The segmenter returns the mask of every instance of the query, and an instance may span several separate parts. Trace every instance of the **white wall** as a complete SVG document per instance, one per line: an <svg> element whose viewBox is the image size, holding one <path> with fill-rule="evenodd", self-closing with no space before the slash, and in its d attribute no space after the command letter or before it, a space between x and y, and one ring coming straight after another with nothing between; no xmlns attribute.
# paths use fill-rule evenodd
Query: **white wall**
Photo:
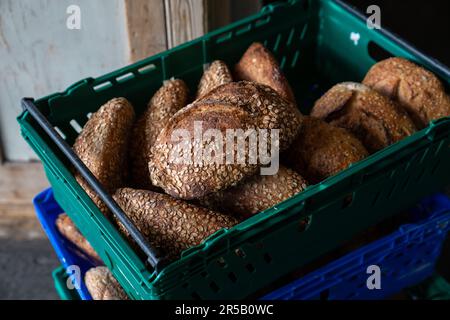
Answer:
<svg viewBox="0 0 450 320"><path fill-rule="evenodd" d="M127 64L128 59L126 30L125 25L124 4L121 0L0 0L0 133L4 157L8 160L25 160L34 159L35 155L20 136L19 127L15 119L20 112L20 99L25 96L38 98L56 91L61 91L74 82L89 76L98 76ZM81 30L68 30L65 22L69 16L66 12L67 7L74 4L81 8Z"/></svg>

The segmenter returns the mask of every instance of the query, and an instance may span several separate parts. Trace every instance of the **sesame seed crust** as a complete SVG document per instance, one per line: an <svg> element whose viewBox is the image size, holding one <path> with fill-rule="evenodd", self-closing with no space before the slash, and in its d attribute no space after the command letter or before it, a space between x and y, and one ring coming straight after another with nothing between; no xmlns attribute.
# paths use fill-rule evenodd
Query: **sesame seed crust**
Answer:
<svg viewBox="0 0 450 320"><path fill-rule="evenodd" d="M155 188L151 183L148 167L149 156L151 148L155 142L158 135L161 130L173 114L185 106L188 100L188 89L184 81L177 79L166 81L163 85L154 95L149 102L146 109L136 122L131 135L129 153L132 185L137 188L155 190Z"/></svg>
<svg viewBox="0 0 450 320"><path fill-rule="evenodd" d="M408 113L418 128L426 127L431 120L437 119L450 115L450 98L445 92L444 86L438 78L431 72L405 59L396 57L384 60L374 65L365 76L363 83L368 86L399 103Z"/></svg>
<svg viewBox="0 0 450 320"><path fill-rule="evenodd" d="M141 233L154 248L167 256L171 259L175 259L179 258L182 251L194 246L198 245L208 236L223 228L230 228L240 222L236 217L212 211L174 198L168 195L145 190L138 190L129 188L117 189L113 197L114 199L134 223ZM126 229L118 222L119 228L128 236Z"/></svg>
<svg viewBox="0 0 450 320"><path fill-rule="evenodd" d="M301 119L301 114L295 106L284 99L272 89L267 86L251 82L241 81L243 82L225 84L213 90L205 96L177 112L170 120L167 125L161 132L151 151L149 166L150 173L153 184L162 188L169 194L177 198L188 199L198 198L210 193L215 192L236 184L245 177L255 174L261 164L248 161L250 152L255 152L249 149L249 139L245 140L244 152L245 162L241 164L234 162L229 164L224 161L220 163L204 163L200 165L185 163L175 164L170 161L170 155L181 147L181 143L174 143L171 139L173 132L178 129L187 129L191 134L192 146L188 155L192 160L195 156L195 144L200 142L194 140L194 123L202 120L203 132L209 129L218 129L225 137L227 129L241 129L245 131L249 129L280 129L279 150L285 150L296 136ZM201 149L205 150L209 142L203 140ZM237 144L233 144L233 153L237 154ZM268 149L271 150L270 139L268 139Z"/></svg>
<svg viewBox="0 0 450 320"><path fill-rule="evenodd" d="M232 214L238 216L249 217L264 210L268 209L304 190L307 186L306 180L296 172L281 165L278 171L275 175L263 175L257 174L241 181L237 185L215 193L210 194L199 200L200 204L210 209Z"/></svg>
<svg viewBox="0 0 450 320"><path fill-rule="evenodd" d="M384 148L412 134L416 131L416 127L406 112L391 100L368 87L362 84L350 82L344 82L334 86L323 95L315 104L311 112L311 116L322 119L333 125L347 129L363 142L368 151L372 153Z"/></svg>
<svg viewBox="0 0 450 320"><path fill-rule="evenodd" d="M96 112L91 117L87 122L79 135L74 142L73 149L87 167L109 193L114 192L116 188L123 186L127 173L127 153L129 133L131 130L135 116L133 106L124 98L114 98L106 103ZM98 195L89 186L82 176L76 171L75 178L94 202L105 215L109 215L109 211Z"/></svg>
<svg viewBox="0 0 450 320"><path fill-rule="evenodd" d="M345 169L351 164L359 161L368 156L367 150L355 136L343 128L336 127L316 118L305 116L299 133L296 139L286 153L286 158L289 165L290 166L312 183L317 183Z"/></svg>
<svg viewBox="0 0 450 320"><path fill-rule="evenodd" d="M207 70L205 70L199 83L197 93L197 99L201 98L212 90L221 85L232 82L233 80L230 70L224 62L220 60L216 60L211 63Z"/></svg>
<svg viewBox="0 0 450 320"><path fill-rule="evenodd" d="M85 274L84 280L87 288L93 299L94 300L128 300L128 297L123 289L108 268L104 266L100 266L93 268L89 269Z"/></svg>
<svg viewBox="0 0 450 320"><path fill-rule="evenodd" d="M294 103L295 103L295 98L293 92L276 59L271 52L267 49L259 42L255 42L249 47L236 65L234 71L236 80L245 80L252 81L267 85L275 90L284 98Z"/></svg>

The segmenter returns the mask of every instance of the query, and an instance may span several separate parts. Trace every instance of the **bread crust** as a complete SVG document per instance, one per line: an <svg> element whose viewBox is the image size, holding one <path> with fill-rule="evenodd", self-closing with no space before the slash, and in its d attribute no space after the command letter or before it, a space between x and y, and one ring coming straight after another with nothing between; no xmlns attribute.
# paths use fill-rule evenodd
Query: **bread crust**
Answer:
<svg viewBox="0 0 450 320"><path fill-rule="evenodd" d="M361 142L353 135L345 129L333 126L319 119L305 116L299 134L287 152L286 157L290 166L312 183L317 183L347 168L350 164L358 162L368 156L368 152Z"/></svg>
<svg viewBox="0 0 450 320"><path fill-rule="evenodd" d="M161 132L151 152L149 166L152 183L156 186L163 188L165 192L175 197L186 199L195 199L234 185L245 177L255 174L262 163L251 163L248 159L250 152L255 152L249 150L249 139L245 140L244 150L246 163L228 163L224 160L210 163L186 163L176 164L171 161L171 155L182 147L181 143L172 141L172 134L179 129L189 130L192 145L201 143L194 139L194 124L201 120L203 133L210 129L218 129L226 138L226 129L233 129L246 131L250 129L279 129L279 150L285 150L296 136L301 119L301 114L295 106L282 98L270 87L255 83L242 81L223 85L215 89L202 98L198 100L176 113ZM189 160L195 158L195 148L190 148ZM206 150L210 141L203 140L201 149ZM238 146L234 143L233 149L236 156ZM268 140L269 150L271 150L270 138Z"/></svg>
<svg viewBox="0 0 450 320"><path fill-rule="evenodd" d="M98 255L84 236L80 232L76 226L66 213L62 213L56 218L55 224L59 232L67 239L79 248L82 252L98 262L102 261Z"/></svg>
<svg viewBox="0 0 450 320"><path fill-rule="evenodd" d="M141 188L151 190L156 190L151 181L148 168L149 156L151 148L155 142L158 135L161 130L167 122L175 113L186 105L188 100L188 89L183 80L174 79L166 81L163 85L154 95L149 102L146 109L136 122L131 135L129 152L130 160L130 168L132 181L132 185L137 188Z"/></svg>
<svg viewBox="0 0 450 320"><path fill-rule="evenodd" d="M396 142L410 135L416 131L416 127L405 111L388 98L366 86L358 83L348 82L344 82L334 86L321 97L315 104L311 112L311 116L322 119L336 126L344 128L348 130L361 140L369 152L375 152Z"/></svg>
<svg viewBox="0 0 450 320"><path fill-rule="evenodd" d="M210 66L205 70L199 83L196 97L197 99L201 98L212 90L216 88L221 85L232 82L233 80L231 73L228 67L222 60L217 60L212 62Z"/></svg>
<svg viewBox="0 0 450 320"><path fill-rule="evenodd" d="M281 165L278 171L275 175L263 175L257 174L243 180L235 186L208 195L200 200L200 204L208 208L246 218L272 207L304 190L307 186L306 180L296 172Z"/></svg>
<svg viewBox="0 0 450 320"><path fill-rule="evenodd" d="M103 266L93 268L89 269L85 274L84 280L87 288L93 299L94 300L127 300L129 299L127 295L123 289L107 267Z"/></svg>
<svg viewBox="0 0 450 320"><path fill-rule="evenodd" d="M215 212L209 210L186 202L181 200L175 199L168 195L145 190L139 190L128 188L123 188L117 190L113 196L115 200L133 222L138 229L151 245L163 255L166 255L170 260L179 258L182 251L194 246L199 245L206 237L223 228L231 228L240 221L237 218L232 216ZM128 236L126 229L118 222L119 227L124 234Z"/></svg>
<svg viewBox="0 0 450 320"><path fill-rule="evenodd" d="M249 47L236 65L234 69L236 80L245 80L252 81L267 85L274 89L276 91L284 98L294 103L295 103L295 96L276 59L271 52L260 43L256 42Z"/></svg>
<svg viewBox="0 0 450 320"><path fill-rule="evenodd" d="M426 127L431 120L437 119L450 115L450 98L445 92L444 86L438 78L431 72L403 58L393 57L379 62L373 66L366 75L363 81L364 84L395 101L406 110L418 128Z"/></svg>
<svg viewBox="0 0 450 320"><path fill-rule="evenodd" d="M82 161L103 186L107 192L111 193L123 185L127 176L128 166L127 152L130 132L135 118L134 110L131 104L124 98L114 98L106 103L96 112L92 115L75 141L73 147L74 152L79 156ZM106 206L97 194L89 186L82 176L77 172L75 172L75 178L94 202L105 215L109 215L109 211Z"/></svg>

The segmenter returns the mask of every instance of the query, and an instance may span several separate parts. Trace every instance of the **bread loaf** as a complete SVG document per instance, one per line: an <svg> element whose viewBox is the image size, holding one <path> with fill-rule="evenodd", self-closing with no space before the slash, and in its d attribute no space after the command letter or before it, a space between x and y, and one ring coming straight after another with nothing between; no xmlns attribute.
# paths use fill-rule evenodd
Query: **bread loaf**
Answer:
<svg viewBox="0 0 450 320"><path fill-rule="evenodd" d="M212 62L210 66L205 70L203 75L199 83L197 94L197 99L201 98L212 90L223 84L229 83L233 81L231 73L226 64L223 61L217 60Z"/></svg>
<svg viewBox="0 0 450 320"><path fill-rule="evenodd" d="M237 80L245 80L257 82L269 86L279 93L282 97L294 103L295 103L295 98L293 92L278 63L272 53L259 42L255 42L249 47L235 67L235 76Z"/></svg>
<svg viewBox="0 0 450 320"><path fill-rule="evenodd" d="M145 190L138 190L127 188L117 190L113 196L115 200L151 245L163 255L167 256L170 260L179 258L182 251L191 247L198 245L208 236L223 228L230 228L239 222L235 217L211 211L180 200L175 199L168 195ZM119 222L118 224L122 231L128 236L126 229Z"/></svg>
<svg viewBox="0 0 450 320"><path fill-rule="evenodd" d="M257 174L247 178L240 182L235 186L206 196L200 200L201 205L214 210L247 218L255 214L270 208L304 190L308 183L296 172L281 165L278 171L275 175L263 175Z"/></svg>
<svg viewBox="0 0 450 320"><path fill-rule="evenodd" d="M369 152L375 152L396 142L414 133L416 129L414 124L407 114L396 104L386 97L364 85L358 83L348 82L344 82L336 85L324 94L315 104L311 112L311 116L322 119L336 126L342 127L348 130L361 140Z"/></svg>
<svg viewBox="0 0 450 320"><path fill-rule="evenodd" d="M281 97L270 87L256 83L242 82L225 84L215 89L203 97L176 113L161 132L151 151L149 166L152 183L164 189L166 193L178 198L187 199L198 198L234 185L245 177L255 174L262 165L260 150L267 146L269 160L278 156L277 149L284 150L289 146L298 131L301 118L300 112L290 103ZM227 141L226 136L252 131L254 139L248 138L241 145L235 140ZM215 137L203 138L209 131L221 135L216 141ZM180 130L184 130L184 139L177 140ZM242 157L240 163L236 157L239 153ZM279 133L279 139L272 140ZM228 161L227 155L231 155L231 161ZM258 146L251 142L257 140ZM264 135L260 129L266 130Z"/></svg>
<svg viewBox="0 0 450 320"><path fill-rule="evenodd" d="M363 83L368 86L399 103L408 113L418 128L424 128L432 120L446 116L450 116L450 98L445 92L443 85L435 75L427 70L405 59L396 57L381 61L373 66L366 75Z"/></svg>
<svg viewBox="0 0 450 320"><path fill-rule="evenodd" d="M85 284L93 300L128 300L128 296L118 282L114 277L108 268L104 266L100 266L98 267L92 268L87 271L84 278Z"/></svg>
<svg viewBox="0 0 450 320"><path fill-rule="evenodd" d="M58 230L62 235L76 246L85 254L97 262L101 262L101 258L98 255L84 236L80 232L76 226L67 214L63 213L58 216L55 222L55 224Z"/></svg>
<svg viewBox="0 0 450 320"><path fill-rule="evenodd" d="M130 103L124 98L114 98L106 103L96 112L92 115L75 141L73 146L73 150L87 167L103 186L107 192L112 193L117 188L123 186L127 173L127 151L129 139L129 135L135 118L134 110ZM89 196L104 214L107 216L109 211L98 195L89 187L87 183L77 171L74 176Z"/></svg>
<svg viewBox="0 0 450 320"><path fill-rule="evenodd" d="M130 159L132 181L132 185L137 188L148 189L155 189L151 183L148 167L149 156L151 147L156 141L157 136L170 117L187 104L188 96L188 89L184 81L178 79L166 81L161 88L157 91L149 102L147 108L138 119L133 129L131 138L129 151Z"/></svg>
<svg viewBox="0 0 450 320"><path fill-rule="evenodd" d="M304 117L301 129L296 139L286 153L286 159L290 166L312 183L317 183L345 169L351 164L359 161L368 156L368 152L358 139L345 129L333 126L319 119L311 117Z"/></svg>

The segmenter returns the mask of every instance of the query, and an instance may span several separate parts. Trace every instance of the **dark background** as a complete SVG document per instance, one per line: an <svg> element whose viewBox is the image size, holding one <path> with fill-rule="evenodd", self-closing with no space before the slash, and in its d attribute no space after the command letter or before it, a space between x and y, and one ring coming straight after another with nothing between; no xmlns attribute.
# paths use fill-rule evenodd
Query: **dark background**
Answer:
<svg viewBox="0 0 450 320"><path fill-rule="evenodd" d="M428 0L424 1L408 0L345 0L345 2L355 7L364 14L368 5L378 5L381 10L381 26L397 34L406 40L426 54L440 61L450 67L450 1L446 0Z"/></svg>

